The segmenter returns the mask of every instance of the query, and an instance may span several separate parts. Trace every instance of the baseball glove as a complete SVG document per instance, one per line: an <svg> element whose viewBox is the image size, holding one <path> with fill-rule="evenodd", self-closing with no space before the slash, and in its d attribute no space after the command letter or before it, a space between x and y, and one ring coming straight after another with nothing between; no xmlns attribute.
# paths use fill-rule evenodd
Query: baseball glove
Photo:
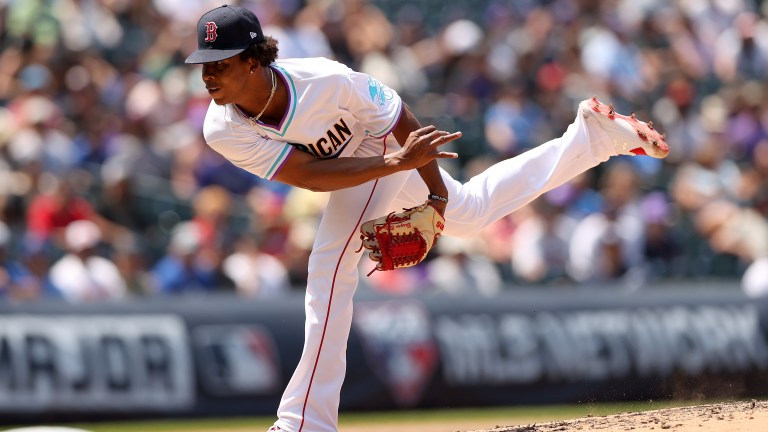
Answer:
<svg viewBox="0 0 768 432"><path fill-rule="evenodd" d="M402 212L389 214L366 222L360 225L362 244L358 252L364 248L369 250L369 258L377 264L370 274L377 270L384 271L414 266L423 260L439 238L445 226L445 220L428 202L419 206L406 209Z"/></svg>

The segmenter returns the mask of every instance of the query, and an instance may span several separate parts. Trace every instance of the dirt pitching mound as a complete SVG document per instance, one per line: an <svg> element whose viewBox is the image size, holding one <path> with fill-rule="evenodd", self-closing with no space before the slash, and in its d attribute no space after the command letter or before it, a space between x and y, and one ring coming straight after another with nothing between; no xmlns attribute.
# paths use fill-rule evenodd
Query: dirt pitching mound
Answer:
<svg viewBox="0 0 768 432"><path fill-rule="evenodd" d="M623 432L627 431L638 432L667 430L677 432L749 432L768 431L768 402L753 401L747 402L731 402L639 412L631 412L599 417L589 417L577 419L519 426L509 426L474 432L549 432L588 431L598 430L604 432Z"/></svg>

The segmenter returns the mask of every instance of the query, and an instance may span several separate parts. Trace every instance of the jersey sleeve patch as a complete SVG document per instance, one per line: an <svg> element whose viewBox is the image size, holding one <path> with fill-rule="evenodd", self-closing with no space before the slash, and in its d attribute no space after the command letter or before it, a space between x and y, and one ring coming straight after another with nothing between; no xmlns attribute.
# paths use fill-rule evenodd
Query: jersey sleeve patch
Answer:
<svg viewBox="0 0 768 432"><path fill-rule="evenodd" d="M360 72L350 71L348 76L351 84L347 89L346 102L340 107L355 116L369 136L379 137L388 134L394 126L399 118L402 105L402 101L399 95L392 89L371 76Z"/></svg>
<svg viewBox="0 0 768 432"><path fill-rule="evenodd" d="M377 80L372 77L368 77L368 83L370 96L372 102L381 107L386 106L387 102L393 100L395 97L395 92L391 89L387 87L382 84Z"/></svg>

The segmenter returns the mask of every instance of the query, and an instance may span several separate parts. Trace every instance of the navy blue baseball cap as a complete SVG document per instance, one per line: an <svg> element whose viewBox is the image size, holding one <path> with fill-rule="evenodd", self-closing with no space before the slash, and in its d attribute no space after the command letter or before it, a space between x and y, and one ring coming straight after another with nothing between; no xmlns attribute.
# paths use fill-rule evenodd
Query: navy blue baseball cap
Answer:
<svg viewBox="0 0 768 432"><path fill-rule="evenodd" d="M195 64L219 61L232 57L242 52L251 45L265 40L260 24L255 14L249 10L239 6L229 5L224 5L207 12L199 19L197 26L198 49L186 58L185 63Z"/></svg>

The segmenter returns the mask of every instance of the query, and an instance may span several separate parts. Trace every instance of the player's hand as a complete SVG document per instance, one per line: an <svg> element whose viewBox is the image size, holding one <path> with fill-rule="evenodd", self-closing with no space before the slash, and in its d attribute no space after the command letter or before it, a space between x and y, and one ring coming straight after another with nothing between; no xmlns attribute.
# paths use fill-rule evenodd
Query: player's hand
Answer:
<svg viewBox="0 0 768 432"><path fill-rule="evenodd" d="M441 151L439 147L461 137L463 133L459 132L451 133L439 130L434 126L429 125L411 132L400 150L390 155L399 164L405 168L410 169L416 169L421 167L435 159L448 158L457 158L459 154L452 152Z"/></svg>

